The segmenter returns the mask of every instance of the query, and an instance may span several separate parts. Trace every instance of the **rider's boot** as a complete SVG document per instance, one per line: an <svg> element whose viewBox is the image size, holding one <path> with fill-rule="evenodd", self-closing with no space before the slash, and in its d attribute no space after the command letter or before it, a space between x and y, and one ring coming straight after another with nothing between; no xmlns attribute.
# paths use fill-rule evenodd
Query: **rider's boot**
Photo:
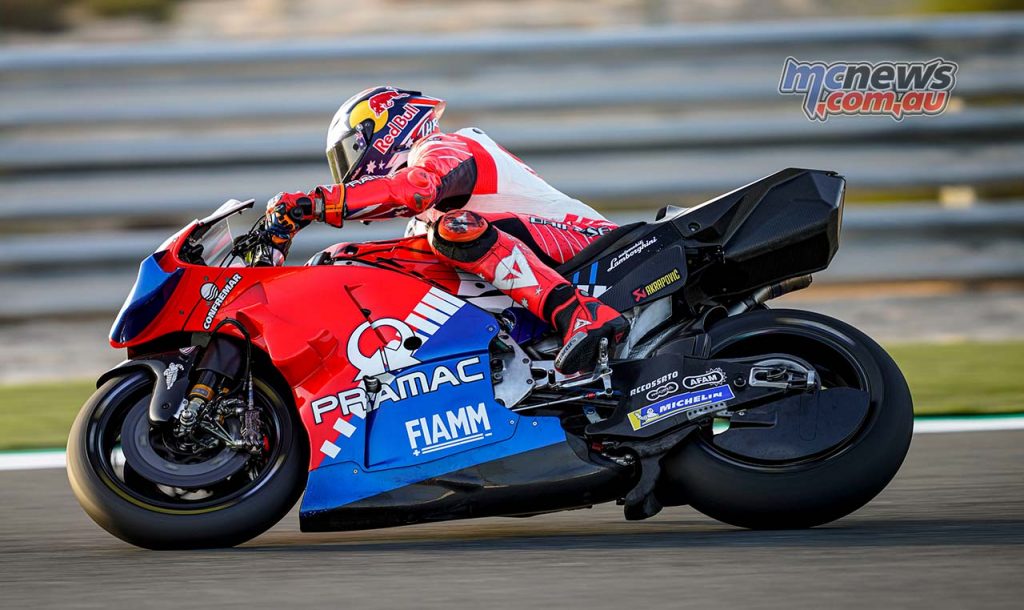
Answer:
<svg viewBox="0 0 1024 610"><path fill-rule="evenodd" d="M555 290L572 290L573 294L562 304L554 308L551 320L563 338L563 346L556 357L555 368L564 374L593 370L598 357L601 338L607 338L609 350L624 339L629 329L629 324L616 310L606 305L597 299L580 293L570 285L564 285Z"/></svg>
<svg viewBox="0 0 1024 610"><path fill-rule="evenodd" d="M519 239L497 229L483 217L471 211L457 210L446 213L435 223L429 237L430 245L440 258L456 268L480 276L540 318L549 321L562 334L564 345L554 364L563 375L591 371L596 364L601 338L608 338L610 351L628 332L628 323L617 311L594 298L581 294L556 271L546 265Z"/></svg>

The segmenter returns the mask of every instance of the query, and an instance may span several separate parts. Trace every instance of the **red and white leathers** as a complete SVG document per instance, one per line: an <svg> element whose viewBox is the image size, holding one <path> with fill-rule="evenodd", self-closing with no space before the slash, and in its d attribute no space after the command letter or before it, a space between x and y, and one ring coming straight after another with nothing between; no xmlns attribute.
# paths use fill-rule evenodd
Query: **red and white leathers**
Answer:
<svg viewBox="0 0 1024 610"><path fill-rule="evenodd" d="M347 219L370 220L412 215L425 224L431 224L447 210L459 208L483 214L498 212L532 215L557 221L569 220L580 225L615 228L591 207L562 193L540 178L533 170L478 129L468 128L452 134L437 133L415 143L409 153L406 167L385 176L369 176L341 185L319 187L314 193L322 193L325 222L337 226Z"/></svg>
<svg viewBox="0 0 1024 610"><path fill-rule="evenodd" d="M454 267L479 275L541 318L552 322L563 334L566 345L555 364L563 373L573 373L591 367L599 340L620 341L629 326L615 310L579 292L552 267L566 261L615 226L583 202L565 195L540 178L533 170L478 129L470 128L450 134L436 133L413 144L405 167L385 176L367 176L349 183L317 187L309 195L313 202L312 218L340 227L345 220L373 220L413 216L408 234L427 234L429 243L437 256Z"/></svg>

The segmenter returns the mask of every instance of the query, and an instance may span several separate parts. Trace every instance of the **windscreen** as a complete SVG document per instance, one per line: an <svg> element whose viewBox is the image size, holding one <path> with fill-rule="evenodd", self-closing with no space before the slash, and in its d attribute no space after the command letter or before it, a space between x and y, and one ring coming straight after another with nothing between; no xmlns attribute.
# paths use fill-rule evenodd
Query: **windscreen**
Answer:
<svg viewBox="0 0 1024 610"><path fill-rule="evenodd" d="M233 267L244 266L246 262L231 254L235 237L247 234L263 215L261 211L254 210L249 206L240 208L236 205L228 215L216 213L201 221L201 225L195 229L187 247L196 249L193 257L184 257L188 262L213 267Z"/></svg>
<svg viewBox="0 0 1024 610"><path fill-rule="evenodd" d="M227 266L230 262L233 237L230 221L225 219L210 227L198 242L202 247L201 260L207 266L216 267Z"/></svg>

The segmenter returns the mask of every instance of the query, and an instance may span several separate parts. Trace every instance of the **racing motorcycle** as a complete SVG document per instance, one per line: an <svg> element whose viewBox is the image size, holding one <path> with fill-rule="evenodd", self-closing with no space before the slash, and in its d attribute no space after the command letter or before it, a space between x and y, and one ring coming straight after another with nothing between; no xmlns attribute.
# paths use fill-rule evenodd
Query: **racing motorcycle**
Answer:
<svg viewBox="0 0 1024 610"><path fill-rule="evenodd" d="M552 368L559 341L550 327L483 281L443 266L414 238L330 247L302 266L276 266L261 223L234 237L228 220L254 204L231 200L209 217L189 223L141 263L138 278L111 330L111 345L127 349L128 359L102 376L70 432L67 473L80 504L99 525L130 544L157 549L232 546L256 537L282 518L304 492L299 519L303 531L340 531L489 516L522 517L618 501L627 519L647 519L666 507L688 504L710 517L745 528L805 528L829 522L860 508L888 485L909 450L913 402L901 371L877 343L850 325L816 313L767 308L766 301L810 284L810 274L826 268L838 249L845 181L833 172L789 168L690 209L665 207L653 222L630 223L606 233L558 269L569 281L623 313L632 324L628 340L612 349L604 344L594 372L566 377Z"/></svg>

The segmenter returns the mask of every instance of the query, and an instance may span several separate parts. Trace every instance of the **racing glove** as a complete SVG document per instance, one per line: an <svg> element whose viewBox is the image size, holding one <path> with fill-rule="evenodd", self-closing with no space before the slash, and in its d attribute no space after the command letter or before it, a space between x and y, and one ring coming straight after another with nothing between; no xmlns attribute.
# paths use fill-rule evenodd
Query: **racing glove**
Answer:
<svg viewBox="0 0 1024 610"><path fill-rule="evenodd" d="M286 253L295 234L314 220L313 200L308 194L301 192L286 193L282 192L268 201L265 216L266 231L270 238L273 245L283 253Z"/></svg>

